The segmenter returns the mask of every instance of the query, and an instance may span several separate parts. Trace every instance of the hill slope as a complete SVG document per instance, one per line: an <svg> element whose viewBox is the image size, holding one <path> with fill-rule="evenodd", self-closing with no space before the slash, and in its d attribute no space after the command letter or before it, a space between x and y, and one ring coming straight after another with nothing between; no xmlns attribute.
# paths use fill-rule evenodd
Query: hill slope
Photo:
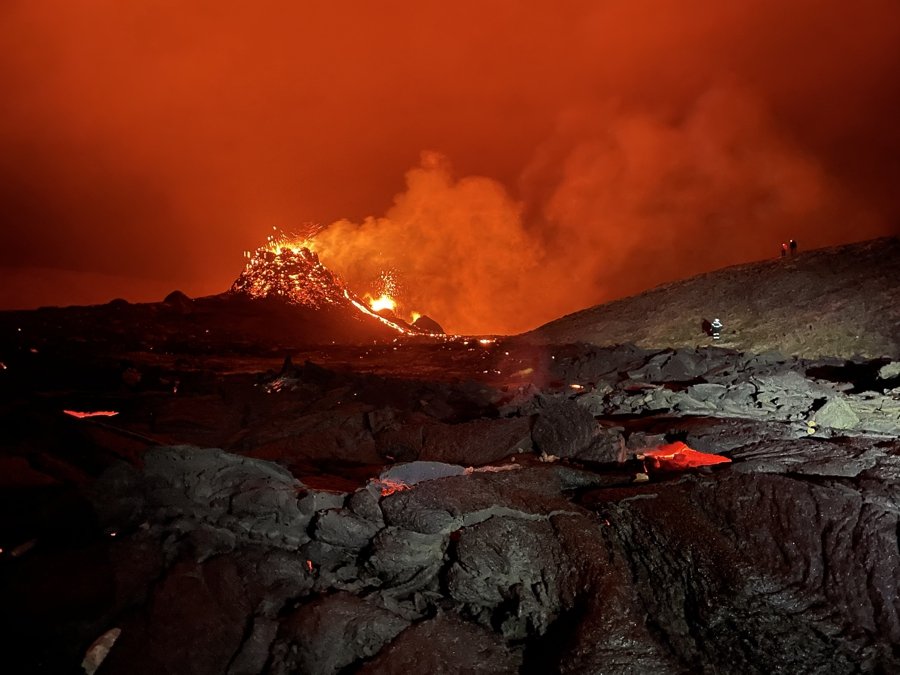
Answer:
<svg viewBox="0 0 900 675"><path fill-rule="evenodd" d="M641 294L577 312L550 322L518 338L527 342L556 344L582 342L604 345L631 342L644 347L674 347L712 344L712 339L703 331L703 322L719 317L726 327L719 345L743 351L760 352L771 350L808 357L827 356L849 357L856 356L900 358L900 239L894 237L804 252L792 257L735 266L658 287Z"/></svg>

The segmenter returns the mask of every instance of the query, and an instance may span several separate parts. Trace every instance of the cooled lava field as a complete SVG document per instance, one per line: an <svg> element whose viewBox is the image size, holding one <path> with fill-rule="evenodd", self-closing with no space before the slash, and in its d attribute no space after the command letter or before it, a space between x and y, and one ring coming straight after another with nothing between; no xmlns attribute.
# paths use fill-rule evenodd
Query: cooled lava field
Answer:
<svg viewBox="0 0 900 675"><path fill-rule="evenodd" d="M378 673L900 673L900 486L900 364L895 355L808 357L722 346L698 331L692 346L611 345L388 332L375 320L306 313L280 301L225 296L194 300L175 294L164 302L0 313L0 505L0 586L4 672L129 674Z"/></svg>

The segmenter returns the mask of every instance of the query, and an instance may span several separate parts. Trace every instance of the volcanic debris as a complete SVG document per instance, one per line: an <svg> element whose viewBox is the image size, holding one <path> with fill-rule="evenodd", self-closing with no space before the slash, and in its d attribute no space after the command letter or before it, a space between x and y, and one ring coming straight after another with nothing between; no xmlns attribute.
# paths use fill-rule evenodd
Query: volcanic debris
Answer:
<svg viewBox="0 0 900 675"><path fill-rule="evenodd" d="M320 308L330 305L341 305L349 303L345 286L338 277L321 263L316 253L307 248L283 247L276 251L260 249L249 259L245 268L231 288L232 292L243 293L256 298L275 296L305 307Z"/></svg>
<svg viewBox="0 0 900 675"><path fill-rule="evenodd" d="M424 672L563 672L895 672L900 626L897 586L900 455L900 391L884 362L810 361L776 355L745 355L723 349L657 350L572 346L543 357L549 380L540 390L375 377L287 363L267 378L285 385L274 391L243 375L192 385L164 405L140 398L114 420L68 419L66 429L119 456L142 432L140 406L152 405L156 438L183 438L193 445L148 445L136 461L117 461L29 519L34 545L2 566L4 620L19 648L10 652L26 671L40 658L57 668L80 662L95 640L116 630L97 672L158 673ZM639 458L649 449L674 440L730 458L733 463L679 474L660 473ZM36 472L59 477L66 460L45 454L28 456Z"/></svg>

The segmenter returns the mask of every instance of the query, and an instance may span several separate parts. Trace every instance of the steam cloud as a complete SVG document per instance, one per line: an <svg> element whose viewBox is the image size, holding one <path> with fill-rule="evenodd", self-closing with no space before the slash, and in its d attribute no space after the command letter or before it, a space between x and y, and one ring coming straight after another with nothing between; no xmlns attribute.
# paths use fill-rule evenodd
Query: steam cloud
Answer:
<svg viewBox="0 0 900 675"><path fill-rule="evenodd" d="M569 312L666 281L755 258L777 255L780 242L790 237L822 244L821 228L838 218L862 237L879 231L879 221L843 191L812 157L778 134L762 103L749 92L730 84L703 93L682 119L613 105L568 113L522 174L522 195L516 200L498 181L478 176L454 178L448 158L424 152L421 165L407 172L407 190L398 195L384 217L370 217L359 223L338 220L315 238L323 260L359 288L366 288L383 268L396 269L408 281L401 299L407 307L427 310L454 332L519 332Z"/></svg>

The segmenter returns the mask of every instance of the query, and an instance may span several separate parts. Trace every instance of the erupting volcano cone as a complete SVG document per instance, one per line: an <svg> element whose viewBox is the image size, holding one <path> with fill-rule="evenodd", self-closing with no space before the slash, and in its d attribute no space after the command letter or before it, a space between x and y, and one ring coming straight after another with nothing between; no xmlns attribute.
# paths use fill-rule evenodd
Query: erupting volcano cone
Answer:
<svg viewBox="0 0 900 675"><path fill-rule="evenodd" d="M316 253L307 248L282 248L277 252L266 250L257 251L249 260L244 270L232 286L232 292L243 293L255 298L279 297L290 303L316 309L328 306L350 306L349 293L339 278L321 263Z"/></svg>
<svg viewBox="0 0 900 675"><path fill-rule="evenodd" d="M289 246L273 243L268 246L259 248L251 254L243 271L231 288L231 294L246 296L253 299L279 299L301 311L309 323L337 323L374 324L377 333L371 337L382 337L385 329L393 333L407 334L412 331L410 326L398 319L382 316L374 312L359 298L350 291L338 276L323 265L315 252L304 246Z"/></svg>

